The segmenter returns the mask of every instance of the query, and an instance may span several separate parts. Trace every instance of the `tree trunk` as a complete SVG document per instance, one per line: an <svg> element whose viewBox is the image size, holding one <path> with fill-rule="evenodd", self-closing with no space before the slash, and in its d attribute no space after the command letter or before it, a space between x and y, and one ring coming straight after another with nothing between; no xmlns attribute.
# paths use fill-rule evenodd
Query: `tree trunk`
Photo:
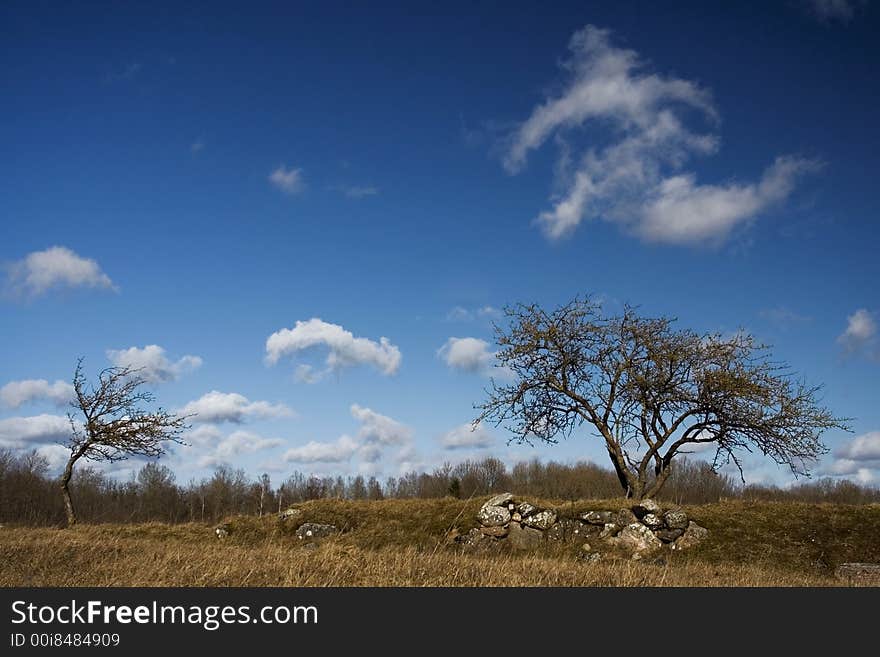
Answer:
<svg viewBox="0 0 880 657"><path fill-rule="evenodd" d="M69 485L72 475L74 460L72 456L66 466L61 479L61 489L64 501L67 520L67 526L71 527L76 524L77 520L70 492Z"/></svg>

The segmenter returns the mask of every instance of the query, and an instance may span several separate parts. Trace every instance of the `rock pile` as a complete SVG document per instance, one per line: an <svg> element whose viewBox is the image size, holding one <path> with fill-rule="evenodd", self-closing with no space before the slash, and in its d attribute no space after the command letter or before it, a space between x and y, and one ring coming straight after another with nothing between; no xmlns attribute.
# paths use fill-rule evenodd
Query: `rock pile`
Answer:
<svg viewBox="0 0 880 657"><path fill-rule="evenodd" d="M685 512L677 508L664 509L652 499L646 499L631 507L613 511L588 511L575 518L559 518L556 511L537 507L526 501L517 500L512 493L502 493L487 501L477 513L478 527L465 534L456 536L455 540L469 550L494 551L506 547L516 550L525 550L539 547L547 541L565 542L580 545L581 558L591 561L601 558L601 553L593 550L592 542L608 549L626 553L636 560L663 549L682 550L695 546L707 537L708 531L688 518Z"/></svg>

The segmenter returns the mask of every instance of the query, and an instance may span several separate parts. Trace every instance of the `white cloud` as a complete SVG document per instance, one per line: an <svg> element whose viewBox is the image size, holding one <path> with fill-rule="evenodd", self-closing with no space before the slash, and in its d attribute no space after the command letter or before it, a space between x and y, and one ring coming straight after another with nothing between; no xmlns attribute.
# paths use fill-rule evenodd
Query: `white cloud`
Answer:
<svg viewBox="0 0 880 657"><path fill-rule="evenodd" d="M412 439L413 433L409 427L387 416L378 413L368 408L353 404L350 408L351 416L362 424L357 437L367 443L377 443L383 445L400 445L409 443Z"/></svg>
<svg viewBox="0 0 880 657"><path fill-rule="evenodd" d="M212 390L196 400L190 402L180 409L180 415L196 415L191 419L196 422L212 423L227 422L239 423L249 418L268 418L289 417L294 415L293 410L281 403L275 404L265 401L256 401L252 402L246 397L238 393L228 393Z"/></svg>
<svg viewBox="0 0 880 657"><path fill-rule="evenodd" d="M777 158L757 183L698 184L693 173L676 173L691 156L715 153L720 143L715 134L695 132L686 126L685 119L696 113L712 124L719 118L710 93L692 81L648 73L637 52L612 46L609 31L588 26L574 35L569 45L572 57L562 65L571 77L562 92L539 105L512 136L503 162L509 173L521 172L531 151L543 145L552 135L565 146L557 168L557 186L564 191L554 199L553 208L538 215L537 222L550 240L569 236L585 219L598 218L616 223L644 240L678 244L717 242L791 194L799 176L819 169L819 162L791 156ZM578 158L571 158L568 136L574 129L597 125L612 137L604 147L592 145Z"/></svg>
<svg viewBox="0 0 880 657"><path fill-rule="evenodd" d="M14 381L6 384L0 390L0 400L5 406L16 409L27 402L47 400L59 406L67 405L74 397L74 387L66 381L58 380L51 384L45 379L29 379L28 380Z"/></svg>
<svg viewBox="0 0 880 657"><path fill-rule="evenodd" d="M0 420L0 447L19 448L29 443L47 442L66 439L70 436L71 428L68 418L63 416L44 414L34 416L22 417L14 417Z"/></svg>
<svg viewBox="0 0 880 657"><path fill-rule="evenodd" d="M71 455L70 449L62 445L54 444L52 445L42 445L36 449L37 454L46 459L49 468L49 472L53 474L59 474L65 467Z"/></svg>
<svg viewBox="0 0 880 657"><path fill-rule="evenodd" d="M283 440L275 438L265 438L253 432L239 430L233 432L218 442L212 452L199 460L199 464L204 467L228 463L239 455L252 453L280 446L284 444Z"/></svg>
<svg viewBox="0 0 880 657"><path fill-rule="evenodd" d="M343 185L333 187L332 189L351 199L359 199L378 195L380 190L376 187L371 185L352 185L348 186Z"/></svg>
<svg viewBox="0 0 880 657"><path fill-rule="evenodd" d="M847 318L847 329L837 339L840 344L850 351L859 349L872 343L877 334L877 324L872 313L863 308L857 310Z"/></svg>
<svg viewBox="0 0 880 657"><path fill-rule="evenodd" d="M857 7L866 4L865 0L805 0L805 3L812 14L818 19L823 22L838 21L842 23L848 23L853 19Z"/></svg>
<svg viewBox="0 0 880 657"><path fill-rule="evenodd" d="M494 359L494 353L489 350L489 343L481 339L470 337L459 338L451 336L444 345L438 350L438 354L450 368L472 373L485 371L490 368Z"/></svg>
<svg viewBox="0 0 880 657"><path fill-rule="evenodd" d="M325 362L330 371L359 364L372 365L385 375L392 375L397 372L401 361L401 351L385 337L381 337L378 343L366 338L356 337L341 326L325 322L318 318L313 318L307 321L297 321L293 329L282 329L272 334L266 341L266 358L269 365L274 365L281 358L318 346L325 346L330 350Z"/></svg>
<svg viewBox="0 0 880 657"><path fill-rule="evenodd" d="M489 305L472 310L460 306L456 306L449 311L446 316L447 321L471 321L477 318L496 318L501 316L501 311Z"/></svg>
<svg viewBox="0 0 880 657"><path fill-rule="evenodd" d="M12 263L7 267L8 273L6 284L7 291L14 296L37 297L52 289L84 287L116 290L112 281L101 269L95 260L82 257L66 247L54 246L42 251L31 252L24 259Z"/></svg>
<svg viewBox="0 0 880 657"><path fill-rule="evenodd" d="M294 195L300 192L304 189L304 183L301 168L287 168L283 163L269 175L270 183L283 192L290 195Z"/></svg>
<svg viewBox="0 0 880 657"><path fill-rule="evenodd" d="M445 449L450 450L466 448L487 448L493 445L494 441L494 436L480 423L475 426L470 423L466 423L454 428L443 435L439 439L441 446Z"/></svg>
<svg viewBox="0 0 880 657"><path fill-rule="evenodd" d="M139 375L149 382L154 383L172 381L184 374L199 368L202 364L203 360L199 356L186 355L176 361L171 361L166 357L164 349L157 345L147 345L143 348L133 347L121 350L107 350L107 357L115 367L128 367L139 370Z"/></svg>
<svg viewBox="0 0 880 657"><path fill-rule="evenodd" d="M348 461L360 447L359 443L348 436L344 435L334 442L321 442L311 441L302 446L290 449L283 455L284 461L300 463L337 463Z"/></svg>
<svg viewBox="0 0 880 657"><path fill-rule="evenodd" d="M835 455L842 459L853 461L865 461L876 460L880 461L880 431L873 431L857 436L836 451Z"/></svg>

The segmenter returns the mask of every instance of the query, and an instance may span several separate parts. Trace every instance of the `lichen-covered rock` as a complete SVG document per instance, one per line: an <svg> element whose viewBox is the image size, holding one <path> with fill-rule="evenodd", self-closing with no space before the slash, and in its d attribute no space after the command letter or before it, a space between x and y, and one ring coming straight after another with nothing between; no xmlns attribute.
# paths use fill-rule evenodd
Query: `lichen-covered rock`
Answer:
<svg viewBox="0 0 880 657"><path fill-rule="evenodd" d="M682 529L661 529L655 532L655 534L660 540L666 543L671 543L676 540L684 533Z"/></svg>
<svg viewBox="0 0 880 657"><path fill-rule="evenodd" d="M835 576L839 579L845 580L851 583L855 583L869 585L880 585L880 563L849 562L841 564L835 569Z"/></svg>
<svg viewBox="0 0 880 657"><path fill-rule="evenodd" d="M645 498L631 508L633 512L638 519L642 519L647 514L652 513L659 516L662 512L661 506L654 500L650 498Z"/></svg>
<svg viewBox="0 0 880 657"><path fill-rule="evenodd" d="M647 513L641 520L642 524L653 530L657 530L662 528L664 524L663 518L654 513Z"/></svg>
<svg viewBox="0 0 880 657"><path fill-rule="evenodd" d="M577 560L588 563L594 563L602 560L602 554L598 552L582 552L578 555Z"/></svg>
<svg viewBox="0 0 880 657"><path fill-rule="evenodd" d="M686 513L679 509L673 509L667 511L663 516L666 525L669 529L676 530L676 529L685 530L688 526L689 519Z"/></svg>
<svg viewBox="0 0 880 657"><path fill-rule="evenodd" d="M489 506L505 506L514 499L514 494L507 492L509 493L504 493L494 496L483 505L484 507Z"/></svg>
<svg viewBox="0 0 880 657"><path fill-rule="evenodd" d="M231 532L231 526L227 523L216 527L214 531L217 538L219 539L223 539L229 536Z"/></svg>
<svg viewBox="0 0 880 657"><path fill-rule="evenodd" d="M302 541L309 540L314 540L327 537L338 533L337 527L333 525L317 523L305 523L297 529L295 534L298 539Z"/></svg>
<svg viewBox="0 0 880 657"><path fill-rule="evenodd" d="M513 521L517 522L521 522L522 518L521 514L518 512L514 512L511 517Z"/></svg>
<svg viewBox="0 0 880 657"><path fill-rule="evenodd" d="M512 549L519 550L530 550L540 547L544 541L544 535L542 531L528 527L523 526L518 523L510 523L508 536L506 540Z"/></svg>
<svg viewBox="0 0 880 657"><path fill-rule="evenodd" d="M465 548L469 548L474 546L480 542L486 539L486 536L482 533L480 529L473 528L464 534L455 536L454 540Z"/></svg>
<svg viewBox="0 0 880 657"><path fill-rule="evenodd" d="M613 523L606 523L603 528L599 535L599 539L606 539L614 536L620 531L621 527L617 524L612 522Z"/></svg>
<svg viewBox="0 0 880 657"><path fill-rule="evenodd" d="M709 534L708 530L694 522L690 521L687 528L681 537L676 540L672 545L672 549L677 550L682 550L691 548L701 543Z"/></svg>
<svg viewBox="0 0 880 657"><path fill-rule="evenodd" d="M291 507L282 511L278 514L279 520L287 522L294 520L302 516L304 512L300 509Z"/></svg>
<svg viewBox="0 0 880 657"><path fill-rule="evenodd" d="M511 519L511 515L507 507L491 505L487 503L481 508L477 514L477 519L484 527L495 527L507 524Z"/></svg>
<svg viewBox="0 0 880 657"><path fill-rule="evenodd" d="M546 539L553 541L564 542L577 544L587 540L588 536L594 535L599 528L590 525L586 525L576 519L561 519L553 525L546 533Z"/></svg>
<svg viewBox="0 0 880 657"><path fill-rule="evenodd" d="M589 511L581 514L579 517L582 521L592 525L603 526L614 521L615 514L610 511Z"/></svg>
<svg viewBox="0 0 880 657"><path fill-rule="evenodd" d="M522 522L526 525L541 530L547 530L556 522L557 518L556 512L552 510L544 510L532 514L524 518Z"/></svg>
<svg viewBox="0 0 880 657"><path fill-rule="evenodd" d="M642 554L651 552L661 548L662 544L649 528L638 522L627 525L616 536L616 546L632 554Z"/></svg>
<svg viewBox="0 0 880 657"><path fill-rule="evenodd" d="M497 538L502 538L508 535L509 531L509 525L503 525L501 526L485 526L480 528L480 532L486 536Z"/></svg>
<svg viewBox="0 0 880 657"><path fill-rule="evenodd" d="M539 508L527 502L522 502L516 507L516 511L524 518L541 510Z"/></svg>
<svg viewBox="0 0 880 657"><path fill-rule="evenodd" d="M629 509L620 509L615 516L613 522L621 527L624 527L638 521L638 519L634 513Z"/></svg>

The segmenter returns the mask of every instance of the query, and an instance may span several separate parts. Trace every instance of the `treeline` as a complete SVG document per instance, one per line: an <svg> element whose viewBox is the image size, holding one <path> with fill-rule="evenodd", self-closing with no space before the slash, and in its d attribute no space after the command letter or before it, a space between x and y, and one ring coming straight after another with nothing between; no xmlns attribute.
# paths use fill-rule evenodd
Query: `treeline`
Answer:
<svg viewBox="0 0 880 657"><path fill-rule="evenodd" d="M615 473L591 463L564 464L534 460L508 468L499 459L489 458L436 468L433 472L414 472L380 481L373 477L315 477L296 472L275 484L267 473L254 480L241 469L218 467L210 477L180 485L170 468L155 462L146 463L131 481L120 481L88 466L77 468L71 487L78 514L83 522L100 523L159 521L172 523L189 522L214 522L233 514L269 515L298 502L325 498L360 499L457 497L462 499L510 490L525 496L557 500L612 498L622 495ZM860 504L880 501L880 490L843 480L824 479L787 488L764 486L745 486L731 477L713 472L706 463L681 461L663 489L661 499L680 504L701 504L727 498ZM65 515L57 478L50 476L48 461L35 452L18 455L0 449L0 523L35 525L64 525Z"/></svg>

